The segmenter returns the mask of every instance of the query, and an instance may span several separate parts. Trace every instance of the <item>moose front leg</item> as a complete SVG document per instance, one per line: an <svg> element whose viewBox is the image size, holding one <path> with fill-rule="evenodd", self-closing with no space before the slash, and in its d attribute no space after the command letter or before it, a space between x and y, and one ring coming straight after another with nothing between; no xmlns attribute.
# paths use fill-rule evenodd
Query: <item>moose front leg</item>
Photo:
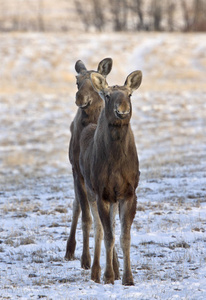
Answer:
<svg viewBox="0 0 206 300"><path fill-rule="evenodd" d="M100 261L101 248L101 244L103 237L103 230L97 207L97 202L92 199L91 197L90 206L92 211L94 223L95 244L94 253L93 264L91 270L91 279L96 282L99 283L100 283L101 272Z"/></svg>
<svg viewBox="0 0 206 300"><path fill-rule="evenodd" d="M121 245L123 252L124 266L122 282L123 285L134 285L133 276L132 277L130 258L130 250L131 236L130 232L132 223L135 215L136 209L136 198L135 196L131 199L129 199L125 201L123 199L120 203L120 210L121 230L121 238L120 236Z"/></svg>
<svg viewBox="0 0 206 300"><path fill-rule="evenodd" d="M104 274L104 283L106 284L110 283L114 284L115 276L114 267L114 265L116 269L117 267L116 255L115 257L115 261L114 263L113 256L115 249L114 250L115 239L113 229L113 214L116 212L112 209L115 208L107 201L100 199L98 199L98 209L103 228L104 232L104 240L106 251L106 268Z"/></svg>
<svg viewBox="0 0 206 300"><path fill-rule="evenodd" d="M119 266L118 256L116 252L115 246L114 244L113 253L113 268L115 275L115 280L116 280L120 279ZM110 216L112 220L113 232L115 235L115 224L116 224L115 220L118 209L118 202L116 203L112 203L111 206L110 212L111 212Z"/></svg>

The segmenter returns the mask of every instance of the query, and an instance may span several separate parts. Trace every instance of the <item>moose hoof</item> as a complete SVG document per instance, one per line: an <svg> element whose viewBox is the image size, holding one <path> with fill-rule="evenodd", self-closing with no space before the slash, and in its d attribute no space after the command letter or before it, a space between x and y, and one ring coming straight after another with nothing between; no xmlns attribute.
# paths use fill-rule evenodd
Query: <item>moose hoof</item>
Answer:
<svg viewBox="0 0 206 300"><path fill-rule="evenodd" d="M120 279L120 275L118 271L117 274L115 271L115 280L119 280Z"/></svg>
<svg viewBox="0 0 206 300"><path fill-rule="evenodd" d="M66 252L64 259L68 261L73 260L74 260L74 254L72 253Z"/></svg>
<svg viewBox="0 0 206 300"><path fill-rule="evenodd" d="M120 279L119 266L118 264L117 264L113 266L115 276L115 280L119 280Z"/></svg>
<svg viewBox="0 0 206 300"><path fill-rule="evenodd" d="M72 260L74 260L74 254L76 245L76 241L75 240L71 240L70 237L67 242L66 253L64 258L69 261Z"/></svg>
<svg viewBox="0 0 206 300"><path fill-rule="evenodd" d="M97 283L100 283L101 271L101 270L100 266L93 266L91 272L91 280L92 280Z"/></svg>
<svg viewBox="0 0 206 300"><path fill-rule="evenodd" d="M88 270L86 269L90 269L91 265L91 259L90 255L84 256L86 255L82 255L81 260L81 266L82 268Z"/></svg>
<svg viewBox="0 0 206 300"><path fill-rule="evenodd" d="M71 261L69 260L74 260L74 255L75 247L67 247L65 255L64 259L65 257L65 260Z"/></svg>
<svg viewBox="0 0 206 300"><path fill-rule="evenodd" d="M123 275L122 284L122 285L129 286L135 285L134 284L134 282L132 276L130 277L124 277Z"/></svg>
<svg viewBox="0 0 206 300"><path fill-rule="evenodd" d="M114 284L114 278L105 278L104 276L104 283L107 284Z"/></svg>
<svg viewBox="0 0 206 300"><path fill-rule="evenodd" d="M114 284L114 272L112 275L111 273L109 274L105 273L104 276L104 283L107 284Z"/></svg>
<svg viewBox="0 0 206 300"><path fill-rule="evenodd" d="M100 277L99 276L95 276L91 275L91 280L92 280L97 283L100 283Z"/></svg>
<svg viewBox="0 0 206 300"><path fill-rule="evenodd" d="M124 282L126 283L122 282L122 285L129 286L134 286L134 282L133 281L127 282L128 281Z"/></svg>

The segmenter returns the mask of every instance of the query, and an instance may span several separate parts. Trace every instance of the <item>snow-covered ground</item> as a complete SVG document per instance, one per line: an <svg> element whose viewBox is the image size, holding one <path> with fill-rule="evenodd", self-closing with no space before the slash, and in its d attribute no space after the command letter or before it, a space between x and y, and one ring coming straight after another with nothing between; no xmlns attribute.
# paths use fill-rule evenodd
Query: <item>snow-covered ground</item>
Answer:
<svg viewBox="0 0 206 300"><path fill-rule="evenodd" d="M151 34L90 34L77 36L65 34L1 34L0 39L0 122L1 126L0 139L0 299L189 299L200 300L206 299L206 87L205 79L206 65L206 35L160 34ZM106 57L112 57L114 61L113 69L108 78L109 84L122 84L129 72L141 68L144 77L141 88L132 96L133 109L132 124L140 160L141 178L137 193L138 200L136 216L132 227L131 260L135 286L129 287L122 286L120 279L113 285L96 284L90 280L90 271L81 269L80 262L82 247L81 223L79 219L77 238L77 244L74 261L65 261L64 256L72 215L72 204L74 196L71 168L68 161L67 152L70 135L69 127L76 110L74 98L76 88L74 65L77 59L82 59L89 68L96 68L99 61ZM120 228L117 216L116 229L116 242L120 263L121 275L123 265L121 248L119 242ZM101 265L103 274L105 263L105 249L102 243ZM90 237L91 253L93 255L93 230Z"/></svg>

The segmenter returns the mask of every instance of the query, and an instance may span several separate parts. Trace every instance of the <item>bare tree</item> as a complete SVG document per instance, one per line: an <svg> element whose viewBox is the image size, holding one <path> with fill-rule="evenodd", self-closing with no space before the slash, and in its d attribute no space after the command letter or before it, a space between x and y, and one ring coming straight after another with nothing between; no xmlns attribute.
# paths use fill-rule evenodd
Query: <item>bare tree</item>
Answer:
<svg viewBox="0 0 206 300"><path fill-rule="evenodd" d="M127 29L127 23L128 11L128 7L127 0L111 0L110 3L112 16L113 26L114 31L123 31Z"/></svg>
<svg viewBox="0 0 206 300"><path fill-rule="evenodd" d="M38 3L38 27L39 31L45 31L44 16L44 0L39 0Z"/></svg>
<svg viewBox="0 0 206 300"><path fill-rule="evenodd" d="M191 27L190 9L189 8L188 3L187 5L186 0L181 0L181 5L183 16L184 23L184 27L183 30L185 31L189 31Z"/></svg>
<svg viewBox="0 0 206 300"><path fill-rule="evenodd" d="M76 9L77 12L80 18L81 19L85 29L85 31L88 31L91 24L91 16L90 11L87 10L89 9L85 9L85 5L82 4L80 0L74 0L75 5Z"/></svg>
<svg viewBox="0 0 206 300"><path fill-rule="evenodd" d="M206 31L206 4L205 0L193 0L193 2L189 4L185 2L187 1L185 0L181 0L181 5L183 14L184 22L184 31Z"/></svg>
<svg viewBox="0 0 206 300"><path fill-rule="evenodd" d="M5 27L5 23L4 25L5 21L5 12L7 9L6 4L4 0L1 0L0 3L0 29L1 31L5 31L6 30Z"/></svg>
<svg viewBox="0 0 206 300"><path fill-rule="evenodd" d="M194 0L193 7L194 16L193 17L193 30L196 31L206 31L206 2L203 0Z"/></svg>
<svg viewBox="0 0 206 300"><path fill-rule="evenodd" d="M160 31L161 29L161 23L163 15L162 6L162 2L158 0L152 0L151 3L151 10L150 10L152 21L152 29L156 31Z"/></svg>
<svg viewBox="0 0 206 300"><path fill-rule="evenodd" d="M12 18L12 23L13 29L14 31L18 31L20 28L20 8L18 4L19 3L15 3L16 5L14 6L14 10L12 14L13 15Z"/></svg>
<svg viewBox="0 0 206 300"><path fill-rule="evenodd" d="M137 14L137 20L136 29L139 30L143 30L145 26L144 25L144 20L143 5L143 1L141 0L133 0L133 2L130 8L131 8L133 12L134 12L136 16Z"/></svg>
<svg viewBox="0 0 206 300"><path fill-rule="evenodd" d="M173 31L174 29L174 15L176 7L176 6L173 0L168 0L167 3L166 11L167 17L167 23L168 29L169 31Z"/></svg>
<svg viewBox="0 0 206 300"><path fill-rule="evenodd" d="M146 0L89 0L85 1L81 0L73 0L72 3L67 0L62 0L58 2L60 10L65 10L65 1L69 6L69 14L73 5L76 9L76 17L79 21L83 30L88 31L94 29L101 32L105 30L116 31L136 30L157 31L206 31L206 0L182 0L178 1L174 0ZM64 17L59 21L59 15L52 15L52 18L46 18L46 13L49 7L49 1L41 0L26 0L10 1L0 0L0 31L46 31L52 29L68 31L70 27L71 18ZM181 14L179 13L179 7Z"/></svg>
<svg viewBox="0 0 206 300"><path fill-rule="evenodd" d="M104 29L105 23L104 9L104 5L103 5L101 0L92 0L93 10L93 24L98 31L102 31Z"/></svg>

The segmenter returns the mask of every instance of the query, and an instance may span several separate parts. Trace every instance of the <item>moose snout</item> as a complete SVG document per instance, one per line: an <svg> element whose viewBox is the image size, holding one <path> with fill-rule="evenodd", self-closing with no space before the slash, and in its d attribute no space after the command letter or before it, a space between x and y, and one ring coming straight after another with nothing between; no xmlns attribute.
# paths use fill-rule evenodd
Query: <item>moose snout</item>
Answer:
<svg viewBox="0 0 206 300"><path fill-rule="evenodd" d="M117 106L114 110L115 113L118 118L124 119L130 116L130 107L126 105L127 106L123 105L119 105L121 106Z"/></svg>
<svg viewBox="0 0 206 300"><path fill-rule="evenodd" d="M76 95L76 99L75 104L80 108L84 109L88 107L91 103L91 99L87 96L83 95L81 95L77 93Z"/></svg>

